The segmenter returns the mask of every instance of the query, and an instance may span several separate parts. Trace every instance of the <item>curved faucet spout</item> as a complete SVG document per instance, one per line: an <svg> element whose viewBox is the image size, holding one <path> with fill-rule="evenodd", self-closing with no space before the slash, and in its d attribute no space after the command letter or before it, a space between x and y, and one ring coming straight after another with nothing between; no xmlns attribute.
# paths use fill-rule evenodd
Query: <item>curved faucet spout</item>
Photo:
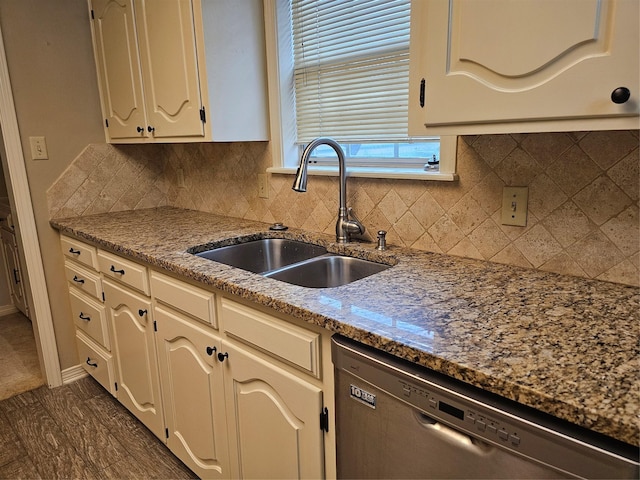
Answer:
<svg viewBox="0 0 640 480"><path fill-rule="evenodd" d="M293 184L292 189L298 192L306 192L307 182L307 171L309 159L313 151L320 145L326 145L332 148L335 152L338 158L340 184L338 220L336 226L336 241L339 243L349 243L351 233L363 234L366 228L356 219L354 214L354 219L349 219L349 211L346 205L346 168L344 152L339 144L334 140L330 138L318 138L310 142L304 150L301 157L300 162Z"/></svg>

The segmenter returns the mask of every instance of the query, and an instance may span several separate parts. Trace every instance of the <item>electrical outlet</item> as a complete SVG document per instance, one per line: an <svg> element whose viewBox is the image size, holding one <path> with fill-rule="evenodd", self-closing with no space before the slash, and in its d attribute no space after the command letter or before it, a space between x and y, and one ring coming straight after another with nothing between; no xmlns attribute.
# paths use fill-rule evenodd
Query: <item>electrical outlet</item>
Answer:
<svg viewBox="0 0 640 480"><path fill-rule="evenodd" d="M176 169L177 183L178 188L186 188L184 173L184 170L181 168Z"/></svg>
<svg viewBox="0 0 640 480"><path fill-rule="evenodd" d="M528 187L503 187L502 214L502 219L501 223L504 225L526 226L527 222L528 198Z"/></svg>
<svg viewBox="0 0 640 480"><path fill-rule="evenodd" d="M268 198L269 189L268 176L269 175L262 173L264 174L258 174L258 194L260 198Z"/></svg>
<svg viewBox="0 0 640 480"><path fill-rule="evenodd" d="M31 156L33 160L44 160L48 159L48 155L45 138L44 136L40 136L36 137L29 137L30 142Z"/></svg>

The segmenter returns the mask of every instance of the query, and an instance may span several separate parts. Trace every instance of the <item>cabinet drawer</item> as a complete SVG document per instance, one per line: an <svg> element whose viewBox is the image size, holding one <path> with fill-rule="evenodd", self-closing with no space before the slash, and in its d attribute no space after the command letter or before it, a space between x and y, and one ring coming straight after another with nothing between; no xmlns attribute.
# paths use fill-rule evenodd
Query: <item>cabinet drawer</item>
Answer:
<svg viewBox="0 0 640 480"><path fill-rule="evenodd" d="M79 292L74 289L70 289L70 299L72 314L75 325L99 344L110 351L110 346L105 307L94 300Z"/></svg>
<svg viewBox="0 0 640 480"><path fill-rule="evenodd" d="M102 299L102 285L100 277L95 273L93 273L77 264L65 260L65 274L69 284L101 301Z"/></svg>
<svg viewBox="0 0 640 480"><path fill-rule="evenodd" d="M134 262L101 250L98 253L98 262L100 271L107 277L115 279L147 295L150 295L149 282L147 268Z"/></svg>
<svg viewBox="0 0 640 480"><path fill-rule="evenodd" d="M169 306L217 328L217 320L215 314L215 294L205 290L180 281L168 276L152 271L150 276L151 290L155 299Z"/></svg>
<svg viewBox="0 0 640 480"><path fill-rule="evenodd" d="M320 337L319 335L280 319L237 303L223 297L222 302L222 311L223 325L225 332L237 339L254 346L275 357L285 361L315 376L320 379L319 347Z"/></svg>
<svg viewBox="0 0 640 480"><path fill-rule="evenodd" d="M63 255L68 258L80 263L94 270L98 271L97 253L97 249L94 247L68 237L62 236L61 239L61 246Z"/></svg>
<svg viewBox="0 0 640 480"><path fill-rule="evenodd" d="M116 396L115 387L115 379L113 358L111 354L105 351L81 332L77 330L76 335L76 340L79 358L84 369L106 389L114 396Z"/></svg>

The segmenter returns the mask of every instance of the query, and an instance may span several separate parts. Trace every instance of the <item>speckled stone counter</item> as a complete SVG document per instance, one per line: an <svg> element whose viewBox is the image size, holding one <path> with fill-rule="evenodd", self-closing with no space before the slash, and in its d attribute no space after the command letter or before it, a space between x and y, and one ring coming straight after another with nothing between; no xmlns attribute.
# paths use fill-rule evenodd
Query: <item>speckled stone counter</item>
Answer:
<svg viewBox="0 0 640 480"><path fill-rule="evenodd" d="M555 416L634 445L639 445L640 400L639 351L640 289L627 286L394 247L380 253L369 244L336 245L332 237L293 229L285 232L270 232L265 224L182 209L160 208L55 220L50 223L65 234L236 295L360 341ZM322 289L299 287L194 256L187 251L195 246L235 243L227 239L270 236L306 240L326 246L331 251L396 265L382 272L341 287Z"/></svg>

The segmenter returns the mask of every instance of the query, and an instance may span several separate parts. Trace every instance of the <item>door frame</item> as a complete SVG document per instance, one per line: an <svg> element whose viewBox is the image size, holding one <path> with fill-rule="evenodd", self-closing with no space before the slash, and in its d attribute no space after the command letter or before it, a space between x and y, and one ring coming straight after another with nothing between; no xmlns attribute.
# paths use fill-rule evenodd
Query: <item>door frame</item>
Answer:
<svg viewBox="0 0 640 480"><path fill-rule="evenodd" d="M6 158L2 160L10 197L15 211L18 228L16 240L24 255L26 272L24 276L28 279L27 301L30 306L31 318L41 370L50 388L62 385L62 376L42 259L28 180L8 69L2 32L0 27L0 126L4 139Z"/></svg>

